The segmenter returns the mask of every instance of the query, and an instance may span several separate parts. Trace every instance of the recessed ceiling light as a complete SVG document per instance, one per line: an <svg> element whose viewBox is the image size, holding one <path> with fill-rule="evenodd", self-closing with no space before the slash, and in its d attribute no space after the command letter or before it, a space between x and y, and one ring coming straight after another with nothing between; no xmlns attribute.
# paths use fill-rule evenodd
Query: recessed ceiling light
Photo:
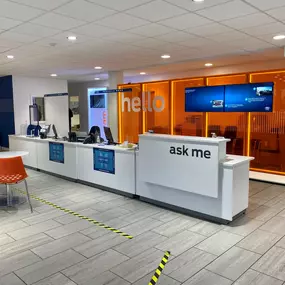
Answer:
<svg viewBox="0 0 285 285"><path fill-rule="evenodd" d="M164 59L169 59L171 56L167 54L165 54L160 57Z"/></svg>
<svg viewBox="0 0 285 285"><path fill-rule="evenodd" d="M275 40L280 40L285 39L285 35L277 35L272 38Z"/></svg>
<svg viewBox="0 0 285 285"><path fill-rule="evenodd" d="M14 56L12 55L7 55L7 58L10 59L14 59Z"/></svg>
<svg viewBox="0 0 285 285"><path fill-rule="evenodd" d="M146 75L146 72L140 72L140 75Z"/></svg>
<svg viewBox="0 0 285 285"><path fill-rule="evenodd" d="M204 0L191 0L194 2L198 2L196 3L200 2L204 2Z"/></svg>
<svg viewBox="0 0 285 285"><path fill-rule="evenodd" d="M53 77L57 77L57 74L52 74L49 76Z"/></svg>
<svg viewBox="0 0 285 285"><path fill-rule="evenodd" d="M214 65L211 63L206 63L205 66L208 67L210 67Z"/></svg>
<svg viewBox="0 0 285 285"><path fill-rule="evenodd" d="M76 41L77 39L77 37L75 36L69 36L66 38L70 41Z"/></svg>
<svg viewBox="0 0 285 285"><path fill-rule="evenodd" d="M94 69L101 70L103 68L101 66L98 66L94 67Z"/></svg>
<svg viewBox="0 0 285 285"><path fill-rule="evenodd" d="M95 78L93 79L95 80L99 80L101 79L97 77Z"/></svg>

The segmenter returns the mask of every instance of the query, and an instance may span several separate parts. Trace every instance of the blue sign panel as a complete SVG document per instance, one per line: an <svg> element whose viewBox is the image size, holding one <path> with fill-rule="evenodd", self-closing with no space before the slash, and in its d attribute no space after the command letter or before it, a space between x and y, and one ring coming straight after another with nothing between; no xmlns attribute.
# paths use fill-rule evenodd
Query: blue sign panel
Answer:
<svg viewBox="0 0 285 285"><path fill-rule="evenodd" d="M112 174L115 174L115 154L114 150L103 149L99 148L93 148L93 154L94 170Z"/></svg>
<svg viewBox="0 0 285 285"><path fill-rule="evenodd" d="M64 163L64 144L60 143L57 143L49 142L49 160L55 162L60 163Z"/></svg>
<svg viewBox="0 0 285 285"><path fill-rule="evenodd" d="M114 89L104 90L100 90L94 91L94 94L101 94L112 93L127 92L132 92L132 88L126 88L124 89Z"/></svg>

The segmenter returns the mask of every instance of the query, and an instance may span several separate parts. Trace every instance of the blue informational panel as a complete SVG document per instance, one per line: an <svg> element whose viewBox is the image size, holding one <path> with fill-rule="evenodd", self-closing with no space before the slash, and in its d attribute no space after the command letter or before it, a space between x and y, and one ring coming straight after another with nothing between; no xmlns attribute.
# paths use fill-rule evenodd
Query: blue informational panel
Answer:
<svg viewBox="0 0 285 285"><path fill-rule="evenodd" d="M114 150L103 149L99 148L93 148L94 169L94 170L112 174L115 174L115 154Z"/></svg>
<svg viewBox="0 0 285 285"><path fill-rule="evenodd" d="M60 143L57 143L49 142L49 160L55 162L60 163L64 163L64 144Z"/></svg>

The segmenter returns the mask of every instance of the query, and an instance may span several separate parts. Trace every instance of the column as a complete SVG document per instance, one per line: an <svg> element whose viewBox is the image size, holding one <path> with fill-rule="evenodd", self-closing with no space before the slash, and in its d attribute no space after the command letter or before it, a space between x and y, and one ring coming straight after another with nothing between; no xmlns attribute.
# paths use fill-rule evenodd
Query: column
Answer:
<svg viewBox="0 0 285 285"><path fill-rule="evenodd" d="M111 129L114 141L118 141L118 102L117 98L118 94L116 93L111 93L109 94L108 95L108 118L109 126ZM108 72L109 79L108 80L109 85L109 89L117 89L118 84L123 84L124 82L123 71L117 71L115 72Z"/></svg>

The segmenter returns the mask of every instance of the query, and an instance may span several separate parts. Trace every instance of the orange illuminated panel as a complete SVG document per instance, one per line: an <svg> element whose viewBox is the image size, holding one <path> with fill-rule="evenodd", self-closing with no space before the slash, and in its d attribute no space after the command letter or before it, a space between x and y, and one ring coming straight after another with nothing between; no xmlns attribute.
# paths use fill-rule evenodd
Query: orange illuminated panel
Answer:
<svg viewBox="0 0 285 285"><path fill-rule="evenodd" d="M207 85L211 86L222 85L241 84L243 84L248 83L247 74L240 74L236 75L231 75L212 77L208 77L207 80Z"/></svg>
<svg viewBox="0 0 285 285"><path fill-rule="evenodd" d="M128 88L132 88L132 92L118 93L118 114L119 140L120 142L127 141L135 143L138 142L138 136L141 132L142 126L142 111L137 112L133 112L131 106L132 108L132 99L136 97L141 98L142 93L141 84L127 84L125 85L119 85L118 87L119 89Z"/></svg>
<svg viewBox="0 0 285 285"><path fill-rule="evenodd" d="M145 131L152 130L156 133L165 134L170 134L171 130L170 126L171 122L170 118L170 104L171 100L170 93L170 81L159 82L149 83L143 84L143 90L142 99L144 110L144 123ZM164 108L162 107L164 103Z"/></svg>
<svg viewBox="0 0 285 285"><path fill-rule="evenodd" d="M204 81L205 82L204 78L195 78L197 79L176 80L172 81L172 105L173 103L172 122L173 134L177 135L198 136L204 136L205 130L204 132L204 127L205 113L195 112L185 112L185 88L190 87L194 87L205 86Z"/></svg>

